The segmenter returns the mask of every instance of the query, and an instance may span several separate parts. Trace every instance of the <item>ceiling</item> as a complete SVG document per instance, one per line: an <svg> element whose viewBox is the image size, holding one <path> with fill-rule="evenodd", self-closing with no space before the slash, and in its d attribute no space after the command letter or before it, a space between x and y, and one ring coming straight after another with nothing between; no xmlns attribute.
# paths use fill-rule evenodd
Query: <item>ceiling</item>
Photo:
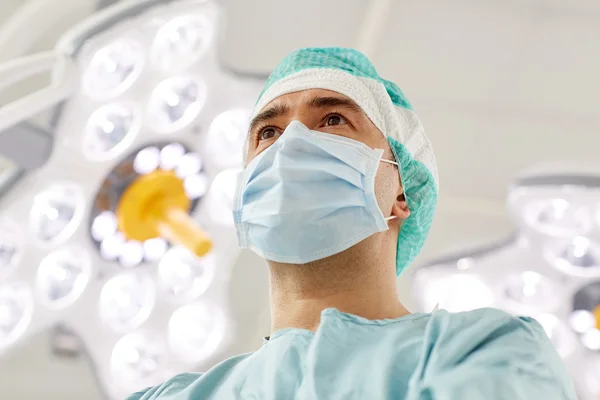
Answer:
<svg viewBox="0 0 600 400"><path fill-rule="evenodd" d="M600 3L596 0L453 0L423 0L418 2L405 0L304 0L300 2L276 0L222 0L225 10L224 26L221 38L222 61L227 68L244 74L265 75L290 50L305 46L357 46L369 54L382 76L399 84L411 101L432 141L438 158L441 191L439 208L430 238L416 264L450 251L486 244L509 234L513 228L504 208L507 186L520 171L536 163L565 160L583 160L600 161L600 114L596 97L600 90ZM85 361L58 363L48 356L46 335L40 335L32 343L0 361L0 376L15 378L1 380L0 397L20 399L49 398L99 398ZM89 5L64 14L69 18L58 18L53 30L28 50L49 48L59 34L92 9L92 0L76 0ZM238 267L250 275L244 279L265 282L264 268L256 258L244 255ZM0 5L0 23L25 4L26 0L1 0ZM268 329L268 317L258 325L260 332L249 331L247 336L255 338ZM27 385L21 376L40 381L42 385ZM250 340L241 347L253 348L255 341ZM64 0L53 0L69 11ZM400 281L406 298L407 282ZM365 23L365 16L373 16L371 23Z"/></svg>

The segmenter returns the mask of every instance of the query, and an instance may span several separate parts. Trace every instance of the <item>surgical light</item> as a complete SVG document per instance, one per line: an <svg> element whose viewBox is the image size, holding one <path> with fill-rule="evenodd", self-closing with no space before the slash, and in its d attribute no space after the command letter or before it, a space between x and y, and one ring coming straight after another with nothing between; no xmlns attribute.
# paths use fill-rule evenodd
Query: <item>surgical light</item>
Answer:
<svg viewBox="0 0 600 400"><path fill-rule="evenodd" d="M74 184L56 184L51 186L36 196L30 214L30 224L36 238L43 242L54 244L66 240L73 232L80 221L83 211L83 198L80 189Z"/></svg>
<svg viewBox="0 0 600 400"><path fill-rule="evenodd" d="M99 100L104 100L119 95L129 88L138 77L141 72L144 65L144 52L142 44L133 39L123 39L116 40L99 50L93 57L83 77L83 81L84 89L90 97Z"/></svg>
<svg viewBox="0 0 600 400"><path fill-rule="evenodd" d="M251 110L239 108L226 111L218 115L211 124L206 138L205 145L209 151L220 155L215 159L215 163L222 167L239 167L243 157L243 145L248 133L251 116Z"/></svg>
<svg viewBox="0 0 600 400"><path fill-rule="evenodd" d="M134 136L140 128L141 120L140 109L135 105L120 103L114 103L103 106L97 110L91 115L86 127L83 151L91 160L100 160L112 158L120 153L132 143Z"/></svg>
<svg viewBox="0 0 600 400"><path fill-rule="evenodd" d="M99 305L99 312L101 317L104 322L116 331L128 331L136 328L146 321L151 312L155 302L155 298L156 294L153 282L148 274L141 272L124 272L112 278L105 283L100 294Z"/></svg>
<svg viewBox="0 0 600 400"><path fill-rule="evenodd" d="M33 310L33 298L30 287L23 283L8 283L4 284L0 284L0 349L10 345L22 335L30 322Z"/></svg>
<svg viewBox="0 0 600 400"><path fill-rule="evenodd" d="M494 304L494 295L491 289L481 280L477 276L448 269L442 268L431 268L419 270L415 276L415 282L416 292L423 296L419 300L421 303L421 308L430 312L436 307L442 308L452 312L468 311L478 308L487 307Z"/></svg>
<svg viewBox="0 0 600 400"><path fill-rule="evenodd" d="M265 81L235 76L220 66L216 45L219 6L211 0L124 0L111 5L66 33L54 51L12 62L11 76L0 77L5 82L33 71L51 72L52 85L10 105L15 112L0 112L0 128L12 127L48 108L53 147L49 159L39 162L40 168L17 182L19 190L7 192L0 200L0 353L37 332L59 325L67 326L82 343L108 398L120 399L137 390L193 368L204 369L227 354L229 341L235 336L229 302L230 273L238 254L230 215L233 178L214 181L227 168L239 169L252 106ZM0 189L7 187L0 173ZM210 205L217 198L218 208Z"/></svg>
<svg viewBox="0 0 600 400"><path fill-rule="evenodd" d="M75 247L65 247L51 253L42 260L38 269L37 276L37 287L40 296L43 301L49 308L56 309L61 309L69 306L75 302L83 293L91 277L92 266L90 257L84 249Z"/></svg>
<svg viewBox="0 0 600 400"><path fill-rule="evenodd" d="M172 133L184 128L196 118L201 110L206 100L207 94L205 85L201 78L189 76L183 76L168 79L158 84L151 95L148 106L149 110L149 117L152 128L161 133Z"/></svg>
<svg viewBox="0 0 600 400"><path fill-rule="evenodd" d="M557 295L560 291L557 285L551 279L533 271L524 271L521 273L516 273L507 277L501 286L503 296L501 297L505 302L506 306L515 310L515 312L535 313L542 310L547 311L553 311L560 303L561 298Z"/></svg>
<svg viewBox="0 0 600 400"><path fill-rule="evenodd" d="M178 300L188 302L197 298L207 290L213 279L216 268L214 255L209 254L201 258L196 257L186 249L181 247L175 247L167 251L167 252L161 260L158 267L158 275L160 283L167 294Z"/></svg>
<svg viewBox="0 0 600 400"><path fill-rule="evenodd" d="M242 169L226 169L219 173L214 179L206 199L206 207L211 220L216 223L221 225L230 226L234 226L233 213L233 203L236 187L237 177Z"/></svg>
<svg viewBox="0 0 600 400"><path fill-rule="evenodd" d="M15 221L6 217L0 217L0 282L6 277L17 264L20 258L22 250L22 233Z"/></svg>
<svg viewBox="0 0 600 400"><path fill-rule="evenodd" d="M594 222L593 214L597 213L600 202L600 168L594 167L589 169L560 165L527 173L518 178L508 193L508 208L519 228L516 235L497 245L481 249L468 250L421 267L413 272L412 286L418 310L428 312L438 303L440 307L453 311L463 311L492 304L510 313L532 317L539 322L576 379L583 400L596 400L600 394L600 365L597 361L600 354L600 225ZM578 379L585 376L589 379L585 383Z"/></svg>
<svg viewBox="0 0 600 400"><path fill-rule="evenodd" d="M166 71L170 71L184 69L204 55L212 41L213 31L212 23L206 18L200 15L194 16L183 16L174 19L159 30L153 43L152 56L153 63L159 68Z"/></svg>
<svg viewBox="0 0 600 400"><path fill-rule="evenodd" d="M205 359L213 354L223 339L225 328L225 319L221 310L216 306L206 303L194 303L182 307L175 311L169 321L168 341L173 352L190 362L197 362Z"/></svg>
<svg viewBox="0 0 600 400"><path fill-rule="evenodd" d="M110 362L112 378L128 391L133 391L140 388L140 384L143 386L149 386L159 382L162 377L160 374L162 368L166 362L166 352L159 339L150 334L138 333L131 333L121 338L114 346Z"/></svg>

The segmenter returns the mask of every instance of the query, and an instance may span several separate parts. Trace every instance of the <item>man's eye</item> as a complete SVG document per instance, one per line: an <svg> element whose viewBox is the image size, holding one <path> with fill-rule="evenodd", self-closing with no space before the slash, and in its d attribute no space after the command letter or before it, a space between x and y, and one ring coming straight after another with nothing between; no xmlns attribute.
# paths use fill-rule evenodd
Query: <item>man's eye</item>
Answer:
<svg viewBox="0 0 600 400"><path fill-rule="evenodd" d="M327 116L325 121L325 125L328 126L334 126L347 124L347 120L342 116L338 114L332 114L328 116Z"/></svg>
<svg viewBox="0 0 600 400"><path fill-rule="evenodd" d="M273 138L277 133L275 129L270 127L266 128L264 128L264 129L260 131L258 136L259 138L259 140L267 140Z"/></svg>

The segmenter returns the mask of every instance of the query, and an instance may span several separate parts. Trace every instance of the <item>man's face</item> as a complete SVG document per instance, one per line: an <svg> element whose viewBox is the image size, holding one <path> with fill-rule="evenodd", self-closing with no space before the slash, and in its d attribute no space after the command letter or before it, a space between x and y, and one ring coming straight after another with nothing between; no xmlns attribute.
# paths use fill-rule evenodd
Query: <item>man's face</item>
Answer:
<svg viewBox="0 0 600 400"><path fill-rule="evenodd" d="M291 121L297 120L310 129L329 134L343 136L363 143L373 149L384 149L383 159L394 161L393 154L385 137L375 126L358 105L350 99L338 93L321 89L311 89L281 96L270 103L254 118L250 126L247 160L249 162L274 143L283 133ZM397 167L387 163L380 163L375 182L375 191L380 208L386 217L396 213L391 210L402 192Z"/></svg>

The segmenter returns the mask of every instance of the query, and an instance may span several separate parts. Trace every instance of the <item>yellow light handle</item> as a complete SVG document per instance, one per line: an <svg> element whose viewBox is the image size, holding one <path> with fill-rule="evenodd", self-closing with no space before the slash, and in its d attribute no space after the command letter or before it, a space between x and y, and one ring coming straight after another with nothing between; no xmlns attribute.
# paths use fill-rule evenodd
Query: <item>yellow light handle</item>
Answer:
<svg viewBox="0 0 600 400"><path fill-rule="evenodd" d="M188 249L193 254L199 257L206 255L212 248L212 242L210 238L186 212L178 208L167 208L163 210L161 218L156 219L157 230L162 237L172 243L180 245Z"/></svg>
<svg viewBox="0 0 600 400"><path fill-rule="evenodd" d="M596 328L600 330L600 305L598 305L593 311L594 317L595 315L596 323Z"/></svg>

